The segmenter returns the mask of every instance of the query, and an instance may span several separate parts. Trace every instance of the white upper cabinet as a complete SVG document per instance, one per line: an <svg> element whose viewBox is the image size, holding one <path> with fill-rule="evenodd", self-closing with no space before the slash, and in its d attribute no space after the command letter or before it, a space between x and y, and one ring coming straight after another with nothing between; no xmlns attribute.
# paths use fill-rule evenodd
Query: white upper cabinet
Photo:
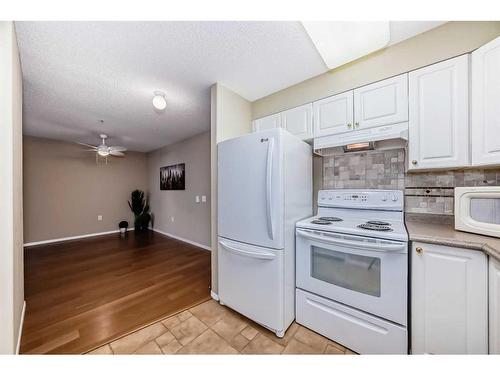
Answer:
<svg viewBox="0 0 500 375"><path fill-rule="evenodd" d="M500 354L500 262L497 260L490 257L489 262L489 350L490 354Z"/></svg>
<svg viewBox="0 0 500 375"><path fill-rule="evenodd" d="M317 101L313 103L314 119L314 137L318 137L346 132L353 129L353 91L350 91L339 94Z"/></svg>
<svg viewBox="0 0 500 375"><path fill-rule="evenodd" d="M253 131L269 130L270 129L277 128L281 127L281 117L279 113L275 114L258 119L253 121Z"/></svg>
<svg viewBox="0 0 500 375"><path fill-rule="evenodd" d="M500 164L500 36L494 40L478 49L472 53L472 114L471 118L472 122L471 132L472 136L472 165L485 165Z"/></svg>
<svg viewBox="0 0 500 375"><path fill-rule="evenodd" d="M408 121L408 76L406 73L401 75L371 84L354 90L354 129L361 129L374 127Z"/></svg>
<svg viewBox="0 0 500 375"><path fill-rule="evenodd" d="M480 251L462 249L438 245L413 242L411 254L412 260L412 286L411 290L412 306L411 318L412 322L412 354L488 354L488 280L487 256Z"/></svg>
<svg viewBox="0 0 500 375"><path fill-rule="evenodd" d="M469 137L468 116L469 94L469 55L464 55L422 68L409 73L409 138L408 153L409 169L455 168L469 166Z"/></svg>
<svg viewBox="0 0 500 375"><path fill-rule="evenodd" d="M303 140L313 139L312 116L312 103L310 103L305 105L290 109L281 113L281 126L286 130Z"/></svg>

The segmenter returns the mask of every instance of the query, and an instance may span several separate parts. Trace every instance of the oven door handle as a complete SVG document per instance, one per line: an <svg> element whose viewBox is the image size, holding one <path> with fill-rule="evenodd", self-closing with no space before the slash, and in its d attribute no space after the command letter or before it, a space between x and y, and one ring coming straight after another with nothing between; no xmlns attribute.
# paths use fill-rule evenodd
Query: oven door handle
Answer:
<svg viewBox="0 0 500 375"><path fill-rule="evenodd" d="M303 237L328 244L334 245L338 245L355 248L371 250L378 251L399 251L406 250L406 243L401 243L387 244L379 243L375 244L364 242L356 241L352 241L334 238L321 235L314 234L308 231L297 229L297 234Z"/></svg>

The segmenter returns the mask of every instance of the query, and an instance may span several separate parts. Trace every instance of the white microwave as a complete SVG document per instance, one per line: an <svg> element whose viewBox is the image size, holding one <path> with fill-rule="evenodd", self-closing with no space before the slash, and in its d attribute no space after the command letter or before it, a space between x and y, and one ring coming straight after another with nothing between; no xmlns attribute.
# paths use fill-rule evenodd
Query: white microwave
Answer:
<svg viewBox="0 0 500 375"><path fill-rule="evenodd" d="M500 237L500 185L493 187L459 187L455 188L455 229L458 230L496 237Z"/></svg>

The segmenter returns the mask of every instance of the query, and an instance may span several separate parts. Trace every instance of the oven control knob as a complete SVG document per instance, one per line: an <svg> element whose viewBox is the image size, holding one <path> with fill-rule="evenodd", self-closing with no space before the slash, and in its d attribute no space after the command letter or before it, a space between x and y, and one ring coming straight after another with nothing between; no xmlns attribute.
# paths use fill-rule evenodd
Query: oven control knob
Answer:
<svg viewBox="0 0 500 375"><path fill-rule="evenodd" d="M385 201L383 202L387 201L387 196L384 195L382 198L382 201Z"/></svg>
<svg viewBox="0 0 500 375"><path fill-rule="evenodd" d="M394 202L398 201L397 200L396 194L395 196L394 193L391 197L391 200Z"/></svg>

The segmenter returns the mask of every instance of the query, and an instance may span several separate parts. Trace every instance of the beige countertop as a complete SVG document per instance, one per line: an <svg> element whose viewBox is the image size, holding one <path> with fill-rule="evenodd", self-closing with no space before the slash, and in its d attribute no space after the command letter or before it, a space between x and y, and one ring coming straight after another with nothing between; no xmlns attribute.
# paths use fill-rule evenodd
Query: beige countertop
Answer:
<svg viewBox="0 0 500 375"><path fill-rule="evenodd" d="M473 250L482 251L500 261L500 238L486 236L470 233L458 231L454 229L454 225L449 223L437 223L421 221L406 220L406 225L408 232L410 241L415 241L434 244L464 248Z"/></svg>

